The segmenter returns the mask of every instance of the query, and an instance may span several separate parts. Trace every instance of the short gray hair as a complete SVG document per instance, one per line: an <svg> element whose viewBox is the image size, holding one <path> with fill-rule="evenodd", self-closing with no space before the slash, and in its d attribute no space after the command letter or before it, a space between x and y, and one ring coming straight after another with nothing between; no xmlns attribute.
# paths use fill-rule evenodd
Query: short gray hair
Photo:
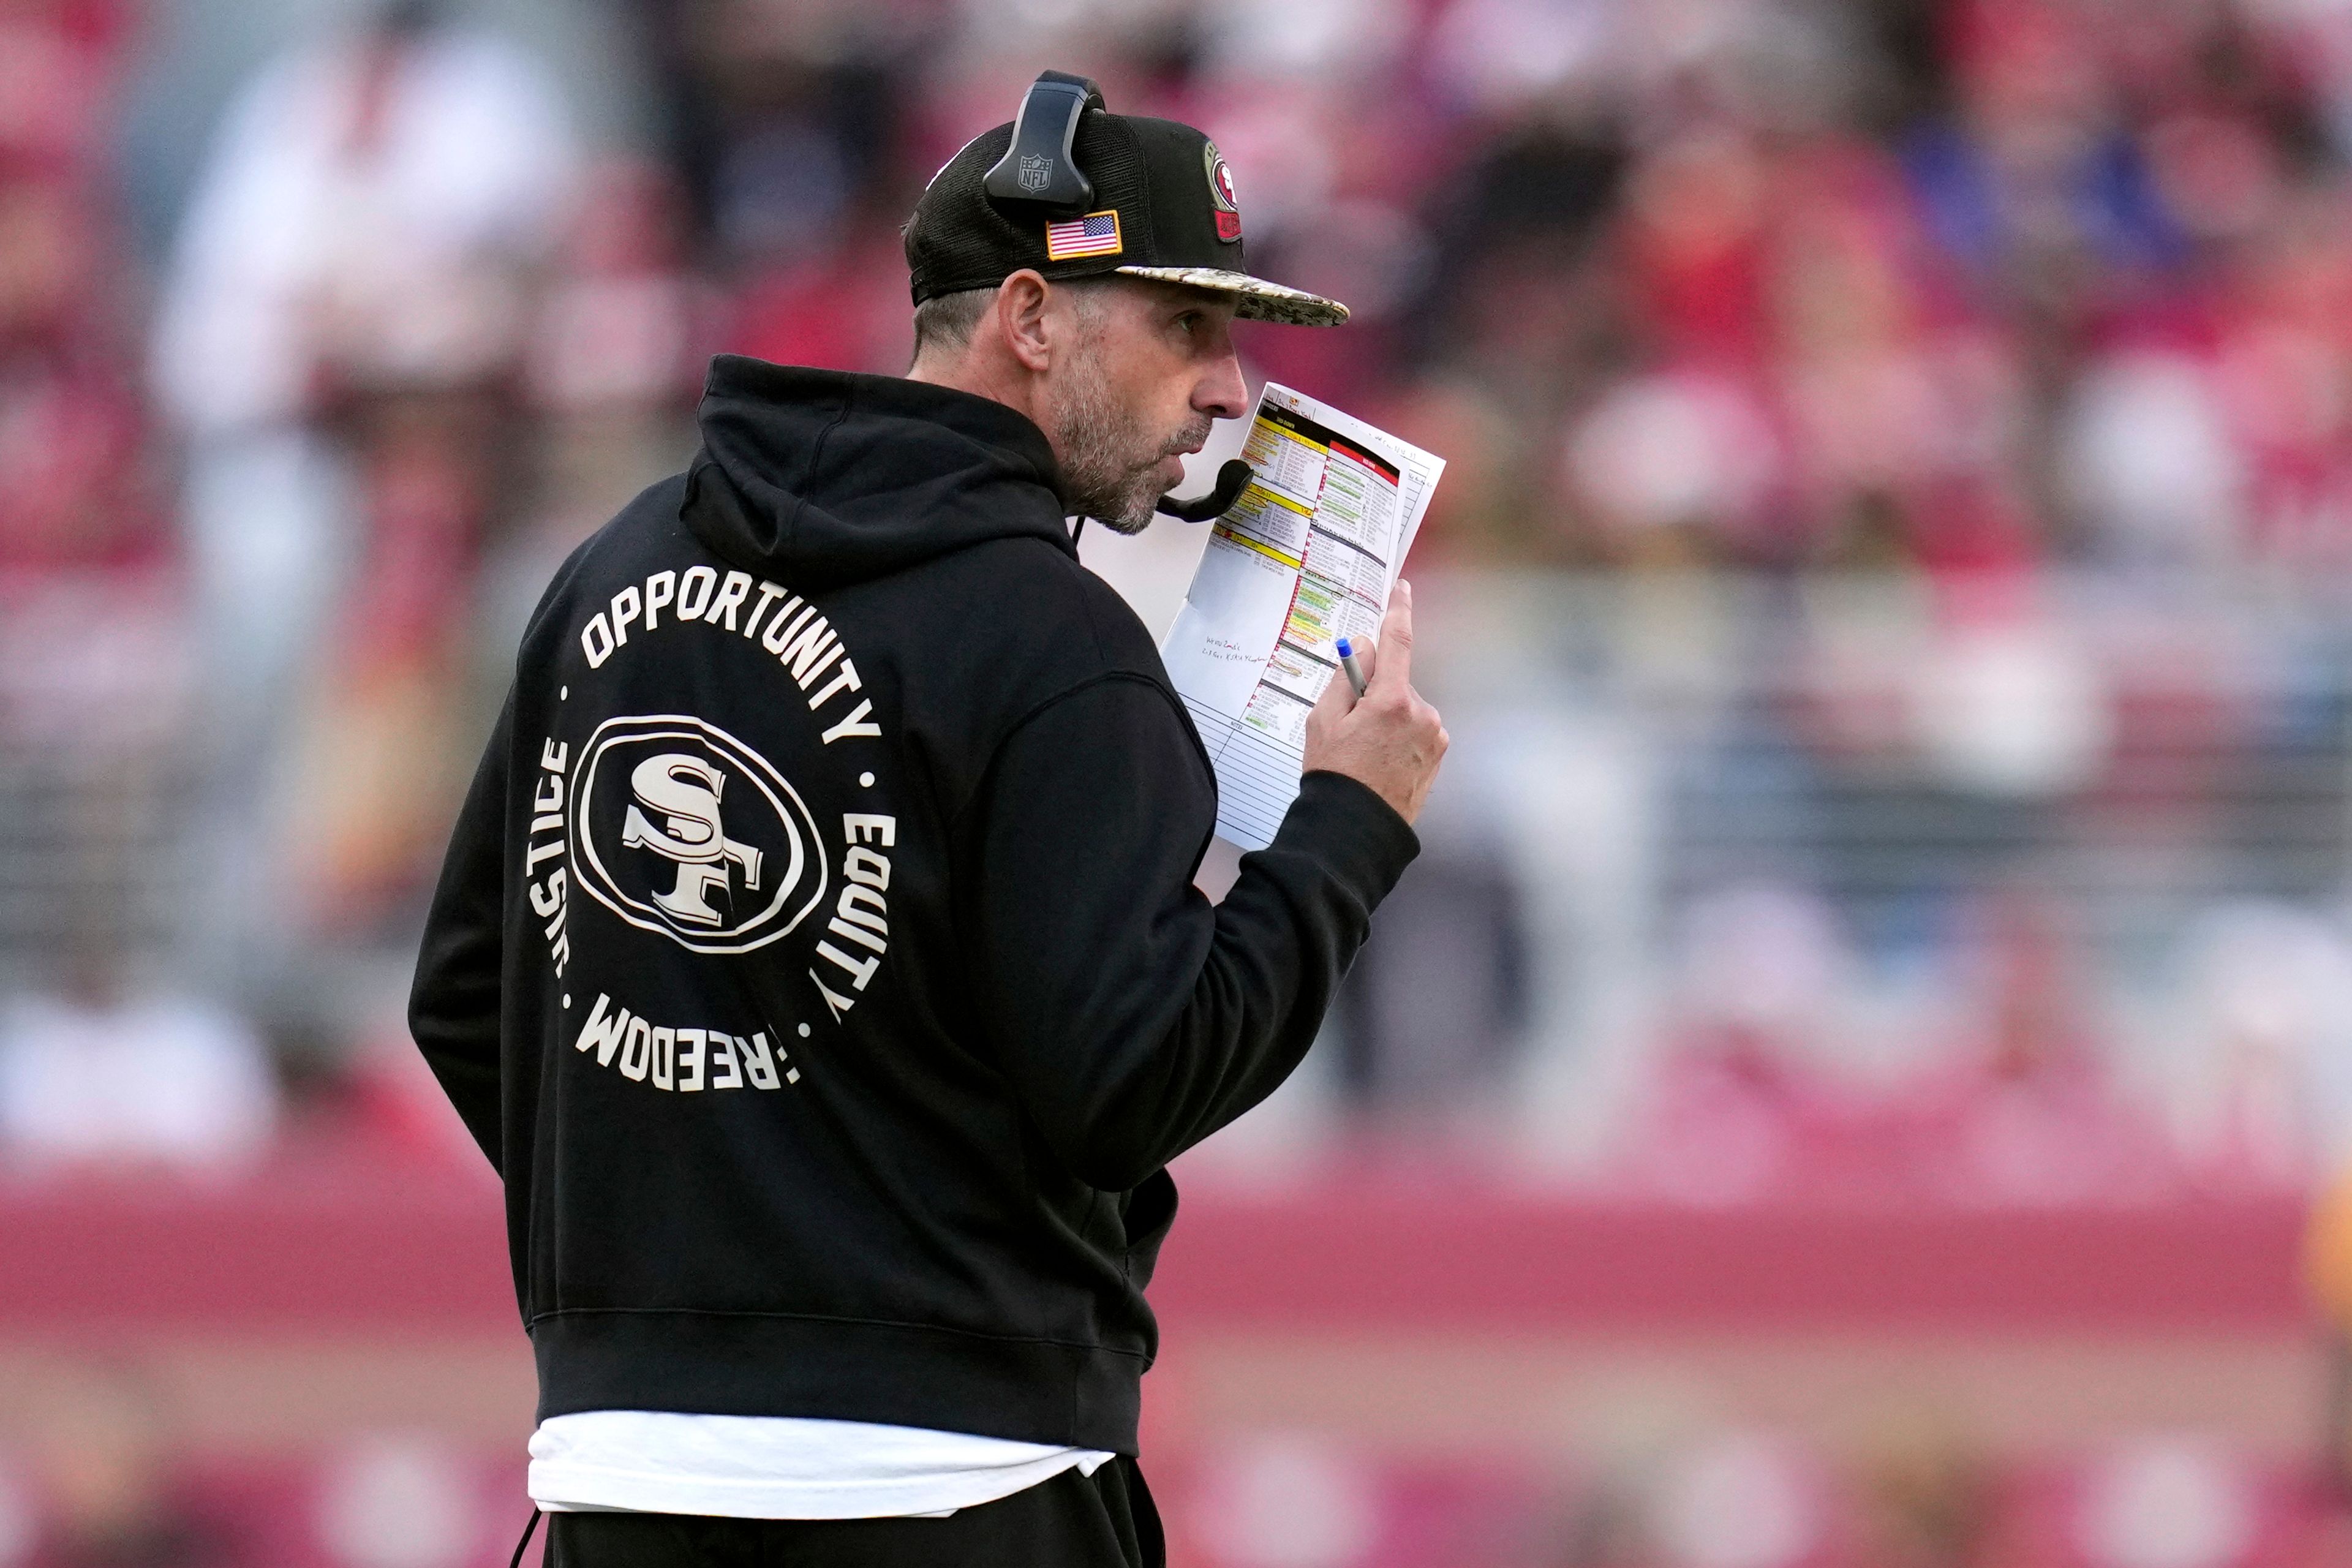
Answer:
<svg viewBox="0 0 2352 1568"><path fill-rule="evenodd" d="M914 313L915 357L919 360L927 352L960 350L969 344L973 331L993 301L999 289L993 286L938 295L918 305ZM1069 289L1076 295L1080 319L1090 323L1098 319L1103 306L1097 289L1103 283L1118 281L1109 276L1089 276L1055 280L1052 287Z"/></svg>
<svg viewBox="0 0 2352 1568"><path fill-rule="evenodd" d="M933 349L960 349L969 343L972 331L996 296L995 288L981 288L935 296L917 306L914 314L915 353L918 357Z"/></svg>

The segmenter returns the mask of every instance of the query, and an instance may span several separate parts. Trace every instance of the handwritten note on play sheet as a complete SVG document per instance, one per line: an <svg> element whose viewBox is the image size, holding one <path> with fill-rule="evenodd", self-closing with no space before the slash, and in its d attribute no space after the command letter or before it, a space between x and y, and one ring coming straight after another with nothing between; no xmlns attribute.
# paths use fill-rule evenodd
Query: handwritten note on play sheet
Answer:
<svg viewBox="0 0 2352 1568"><path fill-rule="evenodd" d="M1288 388L1269 383L1263 393L1243 452L1256 478L1231 510L1217 521L1187 597L1160 650L1174 685L1190 710L1216 769L1220 796L1219 834L1246 850L1266 847L1299 790L1306 718L1339 668L1334 645L1339 637L1375 642L1386 603L1444 466L1444 460Z"/></svg>

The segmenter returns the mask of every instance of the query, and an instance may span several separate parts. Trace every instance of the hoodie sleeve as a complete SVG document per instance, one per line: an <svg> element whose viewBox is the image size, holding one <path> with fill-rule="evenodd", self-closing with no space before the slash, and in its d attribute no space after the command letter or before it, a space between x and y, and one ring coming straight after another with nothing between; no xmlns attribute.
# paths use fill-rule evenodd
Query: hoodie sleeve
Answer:
<svg viewBox="0 0 2352 1568"><path fill-rule="evenodd" d="M410 999L409 1022L414 1038L471 1134L501 1174L500 1020L505 862L503 849L512 706L502 711L465 801L429 912Z"/></svg>
<svg viewBox="0 0 2352 1568"><path fill-rule="evenodd" d="M1074 690L1027 719L1003 742L966 820L973 854L973 984L1002 1063L1044 1139L1076 1177L1102 1190L1125 1191L1272 1093L1303 1058L1380 902L1418 850L1412 829L1370 789L1339 773L1311 773L1270 847L1244 857L1237 881L1218 907L1191 884L1214 823L1214 784L1171 695L1141 677L1112 675Z"/></svg>

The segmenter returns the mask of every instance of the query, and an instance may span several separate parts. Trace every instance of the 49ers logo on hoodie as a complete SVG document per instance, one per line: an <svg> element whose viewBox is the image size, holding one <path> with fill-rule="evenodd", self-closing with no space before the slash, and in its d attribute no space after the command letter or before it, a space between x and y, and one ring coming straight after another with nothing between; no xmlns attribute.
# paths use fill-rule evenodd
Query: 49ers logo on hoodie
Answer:
<svg viewBox="0 0 2352 1568"><path fill-rule="evenodd" d="M571 829L573 865L583 889L623 920L701 953L742 953L765 946L795 930L824 900L828 880L816 823L796 790L767 760L728 731L695 716L657 715L608 719L583 746L572 793Z"/></svg>

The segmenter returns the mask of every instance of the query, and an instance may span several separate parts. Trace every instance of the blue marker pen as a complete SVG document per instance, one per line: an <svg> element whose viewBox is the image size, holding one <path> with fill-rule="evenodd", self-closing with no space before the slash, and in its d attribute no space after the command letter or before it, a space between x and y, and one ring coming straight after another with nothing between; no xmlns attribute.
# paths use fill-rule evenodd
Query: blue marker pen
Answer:
<svg viewBox="0 0 2352 1568"><path fill-rule="evenodd" d="M1367 691L1367 681L1357 660L1349 639L1343 637L1337 640L1336 650L1339 662L1359 699L1364 697Z"/></svg>

